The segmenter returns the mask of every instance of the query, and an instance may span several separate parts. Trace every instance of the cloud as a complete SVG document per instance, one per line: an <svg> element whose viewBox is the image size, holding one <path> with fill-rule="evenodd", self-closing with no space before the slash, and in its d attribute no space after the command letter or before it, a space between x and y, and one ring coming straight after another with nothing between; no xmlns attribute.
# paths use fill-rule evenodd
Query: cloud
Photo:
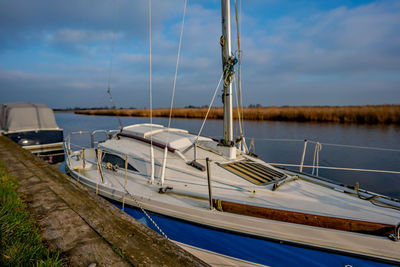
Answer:
<svg viewBox="0 0 400 267"><path fill-rule="evenodd" d="M351 9L340 7L330 11L316 14L309 18L294 21L285 19L277 21L272 34L263 36L258 41L275 53L270 53L273 65L278 64L278 71L284 71L294 73L304 73L309 74L314 73L347 73L371 71L383 71L400 68L400 22L398 18L400 14L400 6L394 2L388 1L375 3Z"/></svg>
<svg viewBox="0 0 400 267"><path fill-rule="evenodd" d="M94 3L87 0L54 1L50 0L33 1L18 0L11 1L0 1L0 51L6 49L12 49L18 47L23 47L30 42L46 41L46 36L58 35L70 30L69 34L74 32L99 33L113 32L114 28L131 42L132 39L147 40L148 32L148 6L147 1L139 1L121 0L117 1L99 0ZM152 26L155 31L163 27L163 22L176 15L175 6L167 2L169 1L153 0L152 11Z"/></svg>
<svg viewBox="0 0 400 267"><path fill-rule="evenodd" d="M110 31L97 31L89 30L67 29L61 29L56 31L52 34L47 36L47 40L54 42L77 43L92 43L104 41L109 41L113 39L111 38L119 39L122 37L122 33L114 33Z"/></svg>
<svg viewBox="0 0 400 267"><path fill-rule="evenodd" d="M112 42L119 42L124 36L122 32L117 32L98 30L65 29L60 29L46 35L44 39L48 46L67 52L82 54L90 54L95 55L97 49L108 50L111 46Z"/></svg>
<svg viewBox="0 0 400 267"><path fill-rule="evenodd" d="M400 79L400 12L400 7L397 1L383 1L360 6L354 8L338 7L332 10L318 12L309 17L291 18L284 17L272 22L263 29L258 31L252 30L250 35L246 36L243 41L244 59L243 66L253 70L244 73L243 83L257 94L267 95L266 100L273 99L282 105L289 104L344 104L340 99L348 100L349 96L354 97L353 103L398 103L400 99L400 93L395 90ZM275 98L273 94L282 95L284 99ZM303 97L297 97L302 94L309 97L308 101Z"/></svg>
<svg viewBox="0 0 400 267"><path fill-rule="evenodd" d="M327 7L321 8L314 2L297 12L297 6L287 13L275 12L282 1L245 1L242 9L241 48L243 52L242 77L245 104L256 103L267 105L286 105L309 104L314 105L337 104L400 103L400 93L397 89L400 79L400 3L389 0L360 5ZM118 15L115 21L115 2L103 0L97 2L72 0L67 2L46 0L38 1L15 0L8 3L0 2L0 91L10 102L31 97L55 106L87 106L108 104L106 90L110 73L113 96L118 106L145 106L148 101L149 76L148 11L147 1L118 0ZM189 1L183 39L177 85L176 106L208 104L222 72L219 39L221 33L220 12L215 1L194 1ZM168 106L173 82L184 1L170 1L152 0L152 71L155 106ZM233 51L236 51L236 36L233 30ZM114 34L114 51L111 47Z"/></svg>

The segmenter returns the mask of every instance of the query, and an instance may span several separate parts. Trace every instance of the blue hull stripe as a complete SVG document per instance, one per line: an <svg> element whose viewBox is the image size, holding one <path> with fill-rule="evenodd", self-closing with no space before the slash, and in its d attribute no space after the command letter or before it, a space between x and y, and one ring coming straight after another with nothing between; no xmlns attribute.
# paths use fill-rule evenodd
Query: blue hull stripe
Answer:
<svg viewBox="0 0 400 267"><path fill-rule="evenodd" d="M396 264L392 265L388 263L380 262L367 259L338 254L330 252L301 247L252 237L226 231L222 231L190 223L164 216L152 213L151 217L166 234L170 239L196 247L244 260L260 264L272 266L353 266L399 266ZM157 230L141 211L126 205L124 211L134 218L155 231ZM121 209L122 205L113 201L113 204Z"/></svg>

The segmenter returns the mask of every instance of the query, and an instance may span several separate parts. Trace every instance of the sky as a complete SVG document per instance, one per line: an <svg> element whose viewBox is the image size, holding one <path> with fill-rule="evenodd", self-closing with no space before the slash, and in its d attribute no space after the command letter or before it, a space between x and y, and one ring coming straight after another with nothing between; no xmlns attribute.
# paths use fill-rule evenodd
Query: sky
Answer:
<svg viewBox="0 0 400 267"><path fill-rule="evenodd" d="M400 1L336 0L289 0L238 0L239 27L242 56L242 75L243 105L258 104L265 106L400 104ZM149 54L149 5L147 0L35 0L0 0L0 103L25 101L43 103L53 108L112 106L107 91L109 85L116 107L149 108ZM222 71L219 40L221 33L220 0L188 0L185 19L174 103L174 107L209 105ZM151 0L152 78L153 107L170 107L178 48L185 0ZM231 1L233 51L237 54L234 13L234 1ZM221 106L221 89L219 89L214 106Z"/></svg>

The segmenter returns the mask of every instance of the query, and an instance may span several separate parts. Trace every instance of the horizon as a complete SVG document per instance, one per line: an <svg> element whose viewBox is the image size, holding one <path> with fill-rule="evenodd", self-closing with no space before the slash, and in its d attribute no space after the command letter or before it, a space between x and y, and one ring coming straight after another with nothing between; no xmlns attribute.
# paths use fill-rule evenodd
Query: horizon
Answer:
<svg viewBox="0 0 400 267"><path fill-rule="evenodd" d="M283 105L279 106L269 105L267 106L259 104L249 104L249 105L241 107L244 108L301 108L323 108L325 107L330 108L361 107L373 107L400 106L400 104L382 104L372 105L368 104L364 105L306 105L308 106L302 105ZM112 110L115 108L111 106L99 106L97 107L93 106L91 107L74 107L56 108L58 107L52 108L56 111L61 110L92 110L90 109L96 110L103 109L108 110ZM199 106L187 105L189 106L177 107L173 107L173 109L198 109L209 108L208 105ZM118 110L123 109L148 109L150 108L136 107L114 107ZM152 110L161 109L170 109L170 107L157 107ZM223 106L217 106L213 105L212 108L223 108ZM236 107L232 107L235 109Z"/></svg>
<svg viewBox="0 0 400 267"><path fill-rule="evenodd" d="M394 0L382 1L359 0L319 1L258 1L239 1L241 49L243 53L242 72L243 106L258 104L265 106L334 106L395 105L400 103L400 2ZM12 102L38 102L57 109L71 107L112 106L107 95L108 80L110 79L112 96L118 109L128 107L149 108L149 75L148 2L121 0L117 2L103 0L95 2L72 0L66 3L45 0L39 3L23 0L0 3L0 81L1 103ZM176 90L175 107L209 105L222 70L219 40L221 33L219 0L188 0ZM152 48L153 108L169 107L170 103L184 2L175 0L168 1L152 0ZM232 12L232 50L236 51L235 20ZM212 107L221 106L221 87ZM234 13L234 1L230 8Z"/></svg>

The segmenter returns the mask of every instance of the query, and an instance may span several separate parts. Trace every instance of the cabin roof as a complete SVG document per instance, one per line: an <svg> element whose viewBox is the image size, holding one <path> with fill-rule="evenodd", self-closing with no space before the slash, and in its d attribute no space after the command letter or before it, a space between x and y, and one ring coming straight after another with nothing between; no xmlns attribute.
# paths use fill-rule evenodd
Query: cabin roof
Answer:
<svg viewBox="0 0 400 267"><path fill-rule="evenodd" d="M151 139L154 141L178 150L182 151L193 145L197 137L196 135L190 133L186 130L179 129L173 128L168 128L161 125L153 124L139 124L135 125L129 126L123 128L122 133L131 135L147 139ZM212 141L212 139L204 137L199 137L199 140L204 141Z"/></svg>

